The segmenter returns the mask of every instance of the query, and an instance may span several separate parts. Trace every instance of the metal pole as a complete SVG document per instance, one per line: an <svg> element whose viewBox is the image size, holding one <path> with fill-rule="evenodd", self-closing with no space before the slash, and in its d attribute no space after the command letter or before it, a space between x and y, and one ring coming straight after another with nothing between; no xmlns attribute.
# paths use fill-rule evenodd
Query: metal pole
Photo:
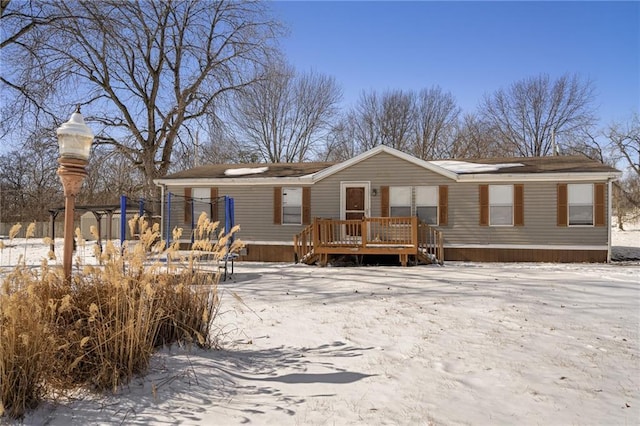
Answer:
<svg viewBox="0 0 640 426"><path fill-rule="evenodd" d="M60 165L57 172L62 182L65 198L64 242L63 263L63 271L65 280L70 282L71 278L74 239L73 235L74 229L74 220L75 198L78 193L87 174L85 168L88 161L72 158L60 158L58 161Z"/></svg>
<svg viewBox="0 0 640 426"><path fill-rule="evenodd" d="M121 254L124 250L124 242L126 238L126 227L127 225L126 214L127 208L126 210L127 199L126 195L121 195L120 202L120 232Z"/></svg>
<svg viewBox="0 0 640 426"><path fill-rule="evenodd" d="M171 203L172 193L168 191L167 196L167 220L166 235L167 247L170 245L171 241L171 229L170 225L171 221Z"/></svg>

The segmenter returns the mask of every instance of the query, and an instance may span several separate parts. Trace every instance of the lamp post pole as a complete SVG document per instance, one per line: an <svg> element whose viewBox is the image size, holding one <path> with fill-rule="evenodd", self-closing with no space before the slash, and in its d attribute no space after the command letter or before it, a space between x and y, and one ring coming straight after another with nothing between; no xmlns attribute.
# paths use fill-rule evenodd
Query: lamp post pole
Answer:
<svg viewBox="0 0 640 426"><path fill-rule="evenodd" d="M63 271L65 280L70 281L71 277L73 250L73 242L75 199L87 174L86 170L93 136L92 132L85 124L78 106L68 122L64 123L57 130L60 154L58 161L59 165L57 173L62 183L65 197L64 241L63 264Z"/></svg>

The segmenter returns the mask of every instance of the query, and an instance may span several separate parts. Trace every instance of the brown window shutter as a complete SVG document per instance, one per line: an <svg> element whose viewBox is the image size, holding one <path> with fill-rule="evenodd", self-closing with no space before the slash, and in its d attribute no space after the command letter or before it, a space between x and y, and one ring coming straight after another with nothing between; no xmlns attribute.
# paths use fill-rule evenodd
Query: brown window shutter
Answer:
<svg viewBox="0 0 640 426"><path fill-rule="evenodd" d="M568 201L567 184L559 183L557 186L557 226L564 227L568 226Z"/></svg>
<svg viewBox="0 0 640 426"><path fill-rule="evenodd" d="M595 183L594 186L594 205L595 209L594 216L594 226L606 226L606 208L605 183Z"/></svg>
<svg viewBox="0 0 640 426"><path fill-rule="evenodd" d="M389 186L381 186L380 190L381 194L381 217L389 217Z"/></svg>
<svg viewBox="0 0 640 426"><path fill-rule="evenodd" d="M311 187L303 187L302 192L302 221L303 225L309 225L311 222Z"/></svg>
<svg viewBox="0 0 640 426"><path fill-rule="evenodd" d="M192 189L190 188L184 188L184 195L185 199L184 206L184 222L190 224L192 221L192 199L191 195L192 193Z"/></svg>
<svg viewBox="0 0 640 426"><path fill-rule="evenodd" d="M448 223L448 186L446 185L439 186L438 211L438 225L442 226L446 226Z"/></svg>
<svg viewBox="0 0 640 426"><path fill-rule="evenodd" d="M514 184L514 226L524 226L524 191L523 184Z"/></svg>
<svg viewBox="0 0 640 426"><path fill-rule="evenodd" d="M277 225L282 224L282 187L274 187L274 191L273 214L273 223Z"/></svg>
<svg viewBox="0 0 640 426"><path fill-rule="evenodd" d="M218 206L219 208L217 197L218 199L218 188L216 187L211 187L210 190L211 213L210 215L212 223L213 222L218 221Z"/></svg>
<svg viewBox="0 0 640 426"><path fill-rule="evenodd" d="M489 189L488 185L479 185L479 203L480 217L479 226L489 226L489 193L488 189Z"/></svg>

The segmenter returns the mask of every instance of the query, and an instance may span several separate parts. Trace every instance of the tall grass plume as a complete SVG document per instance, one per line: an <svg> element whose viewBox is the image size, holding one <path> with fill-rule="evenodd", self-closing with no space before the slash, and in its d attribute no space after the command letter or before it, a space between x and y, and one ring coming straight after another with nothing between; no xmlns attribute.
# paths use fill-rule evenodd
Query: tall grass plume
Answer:
<svg viewBox="0 0 640 426"><path fill-rule="evenodd" d="M241 247L240 241L229 245L230 233L217 233L218 223L203 219L191 254L168 267L161 258L177 251L177 246L167 247L161 239L158 224L150 226L143 219L136 217L134 224L140 239L128 241L122 252L109 240L99 254L100 265L85 265L68 283L59 267L50 267L45 259L38 271L20 264L3 277L0 290L0 414L18 419L41 400L69 389L85 387L99 391L109 390L115 392L134 377L145 373L154 350L159 346L177 343L209 347L217 345L211 329L218 312L220 303L217 287L219 271L205 270L199 256L205 250L219 260L226 254Z"/></svg>

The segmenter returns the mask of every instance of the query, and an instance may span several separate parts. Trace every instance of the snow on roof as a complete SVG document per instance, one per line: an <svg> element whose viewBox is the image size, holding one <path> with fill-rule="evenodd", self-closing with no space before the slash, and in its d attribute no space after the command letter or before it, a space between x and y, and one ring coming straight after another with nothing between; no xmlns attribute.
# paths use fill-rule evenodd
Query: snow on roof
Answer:
<svg viewBox="0 0 640 426"><path fill-rule="evenodd" d="M476 163L452 160L438 160L434 161L430 161L430 163L455 173L476 173L496 171L505 168L520 167L525 165L521 163L508 163L492 164Z"/></svg>
<svg viewBox="0 0 640 426"><path fill-rule="evenodd" d="M260 174L265 172L270 168L266 166L265 167L249 168L226 169L224 172L224 176L241 176L253 174Z"/></svg>

